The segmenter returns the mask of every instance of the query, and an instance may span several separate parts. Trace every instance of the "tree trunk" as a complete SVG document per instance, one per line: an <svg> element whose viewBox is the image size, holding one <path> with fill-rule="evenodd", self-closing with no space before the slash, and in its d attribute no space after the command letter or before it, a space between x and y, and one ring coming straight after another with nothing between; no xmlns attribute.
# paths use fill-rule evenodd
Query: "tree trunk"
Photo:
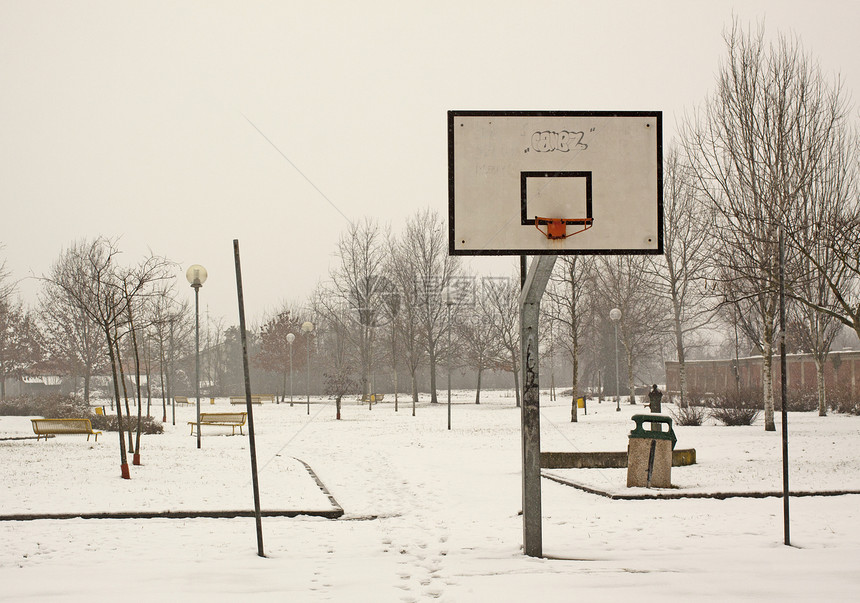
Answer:
<svg viewBox="0 0 860 603"><path fill-rule="evenodd" d="M479 366L477 372L476 398L475 403L480 404L481 383L482 371L482 367Z"/></svg>
<svg viewBox="0 0 860 603"><path fill-rule="evenodd" d="M429 355L430 386L431 394L431 404L437 404L438 402L436 387L436 357L435 348L431 348Z"/></svg>
<svg viewBox="0 0 860 603"><path fill-rule="evenodd" d="M627 379L629 394L629 402L632 406L636 404L635 395L635 387L633 365L633 360L632 355L628 351L627 356Z"/></svg>
<svg viewBox="0 0 860 603"><path fill-rule="evenodd" d="M578 422L578 408L577 395L578 391L577 374L577 364L575 354L572 371L573 377L571 415L571 422Z"/></svg>
<svg viewBox="0 0 860 603"><path fill-rule="evenodd" d="M826 391L824 377L824 363L820 358L816 357L815 359L817 383L818 401L818 406L819 416L827 416Z"/></svg>
<svg viewBox="0 0 860 603"><path fill-rule="evenodd" d="M418 391L416 371L416 367L411 367L411 378L412 400L412 416L416 416L416 405L418 401Z"/></svg>
<svg viewBox="0 0 860 603"><path fill-rule="evenodd" d="M341 420L341 401L342 397L340 395L336 396L336 420Z"/></svg>
<svg viewBox="0 0 860 603"><path fill-rule="evenodd" d="M122 413L120 401L120 395L118 383L117 366L113 345L114 345L110 335L109 327L106 331L107 346L108 348L113 380L114 395L116 400L116 404L118 431L121 461L121 476L125 479L130 479L129 467L128 466L123 427Z"/></svg>
<svg viewBox="0 0 860 603"><path fill-rule="evenodd" d="M687 397L687 381L685 359L685 350L683 340L683 335L680 322L680 310L676 304L675 315L675 333L676 345L679 367L680 406L683 407Z"/></svg>
<svg viewBox="0 0 860 603"><path fill-rule="evenodd" d="M512 356L513 373L515 385L515 389L516 407L521 407L521 395L519 377L519 364L516 357L518 352L515 350L509 350Z"/></svg>
<svg viewBox="0 0 860 603"><path fill-rule="evenodd" d="M398 379L396 358L396 330L394 321L392 321L392 367L394 391L395 412L398 412Z"/></svg>
<svg viewBox="0 0 860 603"><path fill-rule="evenodd" d="M129 316L129 322L132 338L132 346L134 355L136 383L137 405L137 430L135 438L135 445L133 459L133 465L140 465L140 447L142 416L142 399L141 382L140 359L136 336L136 329L133 324L132 319L131 308L130 305L128 310Z"/></svg>
<svg viewBox="0 0 860 603"><path fill-rule="evenodd" d="M763 347L763 356L762 379L764 402L765 431L775 431L774 412L773 371L772 373L772 345L768 340Z"/></svg>
<svg viewBox="0 0 860 603"><path fill-rule="evenodd" d="M167 393L165 383L165 374L164 357L163 348L161 345L159 349L160 362L159 371L160 383L162 392L163 414L162 423L166 422L167 408Z"/></svg>
<svg viewBox="0 0 860 603"><path fill-rule="evenodd" d="M122 384L123 392L123 396L125 403L126 414L129 419L127 432L128 440L128 450L134 453L134 442L130 420L131 414L130 410L127 386L125 379L124 371L121 358L119 351L118 341L115 341L116 351L116 358L119 371L120 381ZM118 408L120 404L119 398L117 401Z"/></svg>

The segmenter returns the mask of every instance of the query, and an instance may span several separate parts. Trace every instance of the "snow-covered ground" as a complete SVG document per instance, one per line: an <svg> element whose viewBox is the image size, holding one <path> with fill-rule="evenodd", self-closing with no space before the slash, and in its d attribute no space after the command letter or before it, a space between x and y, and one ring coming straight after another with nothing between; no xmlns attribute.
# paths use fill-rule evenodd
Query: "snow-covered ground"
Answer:
<svg viewBox="0 0 860 603"><path fill-rule="evenodd" d="M332 402L315 398L310 404L265 404L254 408L262 509L329 509L332 505L296 457L308 463L346 512L342 519L263 517L265 558L258 557L254 519L56 519L0 522L0 601L428 601L701 601L856 601L860 595L860 495L791 497L791 548L783 545L783 501L779 498L613 500L545 479L543 483L543 560L522 555L519 411L510 392L485 393L478 407L473 392L455 392L451 431L447 430L447 406L420 401L414 418L404 396L396 413L390 396L372 409L348 400L338 422ZM45 440L0 440L3 482L0 491L0 514L254 509L247 436L230 436L230 428L204 428L201 450L189 433L194 407L177 407L176 425L167 422L164 435L143 437L142 466L131 466L131 480L120 479L117 434L102 433L97 444L77 434ZM676 427L679 448L697 448L698 464L673 469L673 493L780 491L782 487L780 431L765 433L760 420L754 427ZM860 490L860 417L791 413L789 420L792 491ZM626 450L632 415L644 407L593 401L578 423L569 423L570 400L549 401L542 400L542 449L546 451ZM626 470L552 470L606 492L625 493ZM0 416L0 439L33 435L28 418ZM237 410L224 398L202 410Z"/></svg>

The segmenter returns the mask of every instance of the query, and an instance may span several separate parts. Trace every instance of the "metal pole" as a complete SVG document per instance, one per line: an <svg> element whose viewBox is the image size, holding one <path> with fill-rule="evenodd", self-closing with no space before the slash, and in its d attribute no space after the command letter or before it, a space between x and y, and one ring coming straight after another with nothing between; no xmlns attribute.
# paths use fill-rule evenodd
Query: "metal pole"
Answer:
<svg viewBox="0 0 860 603"><path fill-rule="evenodd" d="M448 341L448 363L447 386L448 391L447 394L447 429L451 431L451 370L452 360L451 337L451 304L449 300L447 303Z"/></svg>
<svg viewBox="0 0 860 603"><path fill-rule="evenodd" d="M292 346L292 342L290 342L289 345L290 374L290 403L293 407L293 359L292 354L293 350Z"/></svg>
<svg viewBox="0 0 860 603"><path fill-rule="evenodd" d="M195 330L196 352L196 418L197 440L197 449L201 448L200 413L200 372L199 349L199 294L200 284L194 286L195 294Z"/></svg>
<svg viewBox="0 0 860 603"><path fill-rule="evenodd" d="M258 556L265 557L263 545L261 517L261 510L259 492L255 442L255 437L249 367L248 360L243 293L240 264L239 245L238 240L233 240L234 249L238 304L239 308L240 334L242 349L244 380L245 389L251 463L253 495L254 499L258 552Z"/></svg>
<svg viewBox="0 0 860 603"><path fill-rule="evenodd" d="M523 394L521 412L523 507L523 550L527 556L542 557L542 518L540 448L539 338L538 331L541 299L556 260L556 256L546 254L533 260L520 296L521 354L523 381Z"/></svg>
<svg viewBox="0 0 860 603"><path fill-rule="evenodd" d="M310 379L310 334L309 331L306 335L307 361L306 371L307 375L306 381L307 393L307 414L310 415L310 404L309 399L310 385L309 387Z"/></svg>
<svg viewBox="0 0 860 603"><path fill-rule="evenodd" d="M787 392L787 371L785 338L786 320L785 307L784 244L782 228L780 228L779 235L779 292L780 314L780 369L781 391L782 445L783 490L784 512L784 544L790 547L789 498L788 435Z"/></svg>
<svg viewBox="0 0 860 603"><path fill-rule="evenodd" d="M615 332L615 352L616 368L615 372L616 380L616 411L620 413L620 392L619 371L618 348L617 321L614 322Z"/></svg>

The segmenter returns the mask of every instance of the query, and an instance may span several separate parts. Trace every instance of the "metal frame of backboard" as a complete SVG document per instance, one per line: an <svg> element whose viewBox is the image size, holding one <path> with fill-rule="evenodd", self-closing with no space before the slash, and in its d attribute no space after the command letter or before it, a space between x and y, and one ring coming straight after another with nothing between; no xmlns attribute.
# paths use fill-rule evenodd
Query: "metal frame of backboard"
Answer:
<svg viewBox="0 0 860 603"><path fill-rule="evenodd" d="M661 254L663 250L662 163L662 111L448 111L449 192L449 252L453 255ZM534 217L592 219L591 228L562 241L548 240L534 226ZM551 210L530 209L530 194ZM567 193L570 185L577 186L581 193Z"/></svg>

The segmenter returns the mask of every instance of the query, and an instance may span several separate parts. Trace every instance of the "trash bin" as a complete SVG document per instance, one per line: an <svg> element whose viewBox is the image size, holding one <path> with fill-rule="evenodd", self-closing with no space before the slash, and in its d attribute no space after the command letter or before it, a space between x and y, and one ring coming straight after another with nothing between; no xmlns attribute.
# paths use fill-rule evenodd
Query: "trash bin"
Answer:
<svg viewBox="0 0 860 603"><path fill-rule="evenodd" d="M671 487L672 452L677 440L672 427L672 418L661 415L649 415L639 414L631 416L637 426L629 433L628 448L628 462L627 487L649 487L667 488ZM650 429L645 429L644 423L650 423ZM667 424L667 430L663 431L663 424Z"/></svg>

